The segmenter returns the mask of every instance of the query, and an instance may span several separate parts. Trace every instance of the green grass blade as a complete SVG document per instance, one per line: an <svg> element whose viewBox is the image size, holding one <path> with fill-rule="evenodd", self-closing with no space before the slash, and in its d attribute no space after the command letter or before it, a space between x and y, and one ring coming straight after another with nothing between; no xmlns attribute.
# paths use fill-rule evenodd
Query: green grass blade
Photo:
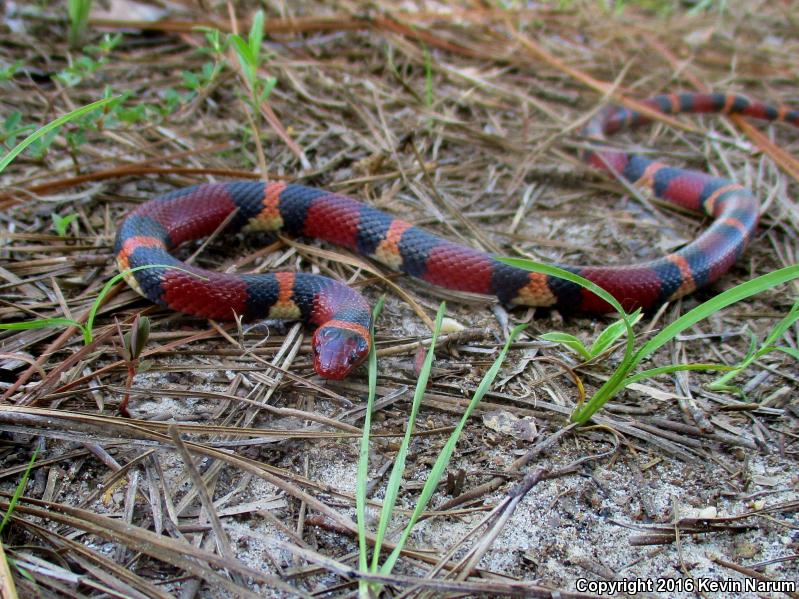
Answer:
<svg viewBox="0 0 799 599"><path fill-rule="evenodd" d="M621 337L625 330L624 321L621 319L607 326L595 340L591 347L590 352L591 358L596 357L612 345L615 341ZM643 314L639 308L628 316L634 323L639 321Z"/></svg>
<svg viewBox="0 0 799 599"><path fill-rule="evenodd" d="M241 62L243 67L248 67L251 65L255 65L255 58L249 46L240 35L231 35L229 39L233 44L235 50Z"/></svg>
<svg viewBox="0 0 799 599"><path fill-rule="evenodd" d="M669 365L650 369L637 373L627 378L623 382L623 386L625 387L633 383L656 376L664 374L668 374L680 371L727 371L735 369L731 366L708 363L697 363L695 364Z"/></svg>
<svg viewBox="0 0 799 599"><path fill-rule="evenodd" d="M76 47L85 30L87 25L91 7L91 0L68 0L69 33L68 35L70 47Z"/></svg>
<svg viewBox="0 0 799 599"><path fill-rule="evenodd" d="M751 331L747 330L750 343L747 351L745 355L733 369L707 385L708 389L713 391L732 392L737 392L737 388L728 384L732 380L736 377L756 359L757 347L757 336Z"/></svg>
<svg viewBox="0 0 799 599"><path fill-rule="evenodd" d="M799 319L799 299L793 305L788 314L783 318L778 323L767 336L763 343L765 345L772 345L783 336L786 331Z"/></svg>
<svg viewBox="0 0 799 599"><path fill-rule="evenodd" d="M720 310L732 304L778 285L799 277L799 265L793 265L758 277L723 292L711 299L701 304L667 326L659 333L650 339L637 353L636 357L639 361L658 349L683 331Z"/></svg>
<svg viewBox="0 0 799 599"><path fill-rule="evenodd" d="M611 305L622 317L622 321L627 332L627 341L623 361L625 362L631 358L634 346L634 333L632 328L633 320L631 316L627 314L619 302L608 292L598 285L587 279L569 271L559 267L525 259L504 257L497 257L498 261L521 269L548 275L570 281L590 291Z"/></svg>
<svg viewBox="0 0 799 599"><path fill-rule="evenodd" d="M427 46L423 44L425 79L425 104L428 108L432 108L434 100L432 61L432 57Z"/></svg>
<svg viewBox="0 0 799 599"><path fill-rule="evenodd" d="M359 547L359 569L363 572L367 571L368 565L368 550L366 540L366 493L368 481L369 440L372 413L376 395L377 373L377 360L374 340L375 330L375 324L384 306L385 296L379 299L373 310L370 332L373 341L370 350L368 360L368 392L367 405L363 427L363 432L360 445L356 487L356 507Z"/></svg>
<svg viewBox="0 0 799 599"><path fill-rule="evenodd" d="M619 313L627 333L624 354L619 366L614 372L609 379L588 402L576 408L571 417L571 421L583 423L613 396L620 386L627 375L637 363L634 353L635 338L633 328L634 318L626 313L620 303L608 292L591 281L562 268L524 259L499 257L499 261L515 267L552 276L570 281L590 291L608 303Z"/></svg>
<svg viewBox="0 0 799 599"><path fill-rule="evenodd" d="M249 85L250 92L254 93L256 86L258 60L258 56L253 54L247 42L239 35L231 35L229 39L233 46L240 65Z"/></svg>
<svg viewBox="0 0 799 599"><path fill-rule="evenodd" d="M445 303L442 302L437 313L430 346L420 373L413 399L407 428L391 472L388 482L381 512L381 517L377 529L371 569L377 572L382 543L388 528L400 487L406 459L413 429L432 368L432 362L434 357L436 344L445 310Z"/></svg>
<svg viewBox="0 0 799 599"><path fill-rule="evenodd" d="M580 339L573 335L562 332L550 332L537 336L542 340L559 344L571 349L579 355L583 359L587 361L593 357Z"/></svg>
<svg viewBox="0 0 799 599"><path fill-rule="evenodd" d="M390 574L413 528L426 508L442 477L465 425L474 410L492 385L506 357L511 345L518 335L525 329L527 325L523 324L514 327L499 355L481 381L460 421L452 433L433 466L417 501L413 512L396 546L381 568L381 574L388 575Z"/></svg>
<svg viewBox="0 0 799 599"><path fill-rule="evenodd" d="M263 10L259 9L254 16L248 38L248 45L251 53L255 60L256 66L260 61L261 47L264 34L264 14Z"/></svg>
<svg viewBox="0 0 799 599"><path fill-rule="evenodd" d="M751 354L737 365L727 367L729 372L708 384L707 388L712 391L716 391L736 393L743 395L739 387L728 384L751 365L754 361L767 354L776 351L784 353L799 361L799 350L789 347L772 345L763 347L755 353Z"/></svg>
<svg viewBox="0 0 799 599"><path fill-rule="evenodd" d="M208 278L183 268L172 265L155 264L157 265L145 265L126 270L112 277L101 290L92 305L85 326L72 319L60 317L8 323L0 323L0 330L25 330L52 327L76 327L80 329L83 335L85 344L91 343L93 339L93 326L96 315L104 299L116 283L129 274L141 270L155 268L163 268L181 271L204 280Z"/></svg>
<svg viewBox="0 0 799 599"><path fill-rule="evenodd" d="M732 288L701 304L667 326L663 330L648 341L629 361L625 360L610 379L604 383L591 399L573 413L571 417L571 421L584 424L610 399L624 388L628 372L649 355L661 347L683 331L727 306L761 292L799 277L799 265L793 265L761 276Z"/></svg>
<svg viewBox="0 0 799 599"><path fill-rule="evenodd" d="M31 573L27 570L21 567L16 560L6 555L6 560L10 566L14 568L17 573L18 573L32 584L38 590L38 586L36 580Z"/></svg>
<svg viewBox="0 0 799 599"><path fill-rule="evenodd" d="M34 464L39 452L39 447L37 446L34 450L28 465L20 481L17 485L2 520L0 523L0 534L1 534L8 522L19 499L23 493Z"/></svg>
<svg viewBox="0 0 799 599"><path fill-rule="evenodd" d="M83 329L82 325L76 321L71 319L60 317L54 318L40 319L29 321L5 323L0 323L0 329L5 330L23 330L38 329L52 327L70 327L74 326Z"/></svg>
<svg viewBox="0 0 799 599"><path fill-rule="evenodd" d="M46 135L51 131L70 121L80 117L98 108L108 104L116 100L120 96L115 96L102 99L72 111L54 120L40 128L27 137L8 152L0 161L0 173L27 147Z"/></svg>
<svg viewBox="0 0 799 599"><path fill-rule="evenodd" d="M136 267L120 272L109 280L100 291L90 310L84 330L84 342L87 344L91 343L93 338L93 324L97 313L105 297L111 290L115 284L129 274L142 270L156 268L162 268L180 271L191 275L203 280L207 280L207 278L199 274L177 266L161 264L150 264Z"/></svg>
<svg viewBox="0 0 799 599"><path fill-rule="evenodd" d="M788 355L792 357L796 360L799 360L799 350L790 347L780 346L775 346L770 349L773 351L779 351Z"/></svg>
<svg viewBox="0 0 799 599"><path fill-rule="evenodd" d="M608 292L598 285L589 280L563 268L526 259L506 257L496 257L498 261L521 269L544 274L567 280L587 289L611 305L615 310L621 314L626 314L620 303Z"/></svg>

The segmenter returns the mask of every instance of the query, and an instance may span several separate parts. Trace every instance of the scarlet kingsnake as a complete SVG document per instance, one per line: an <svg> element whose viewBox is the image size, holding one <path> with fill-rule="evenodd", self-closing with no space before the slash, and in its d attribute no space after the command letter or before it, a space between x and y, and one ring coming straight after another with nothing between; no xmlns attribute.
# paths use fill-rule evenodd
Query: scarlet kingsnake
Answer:
<svg viewBox="0 0 799 599"><path fill-rule="evenodd" d="M128 274L126 281L147 299L180 312L228 321L238 315L247 318L299 319L318 327L313 339L315 369L322 377L342 378L364 359L370 347L370 308L363 296L340 282L322 276L287 272L255 275L225 274L189 266L170 255L170 250L187 241L207 236L228 219L225 235L247 228L322 239L370 257L390 267L433 284L458 290L494 295L507 304L554 307L591 312L609 311L606 303L574 283L502 264L483 252L442 239L354 199L320 189L282 182L234 182L189 186L144 203L128 216L118 229L115 248L119 270L157 264ZM617 174L638 187L647 188L658 198L713 217L714 221L697 239L676 252L649 262L625 266L565 267L605 288L627 308L647 308L680 297L717 279L731 267L750 241L758 221L759 203L748 190L729 180L600 146L584 156L594 168ZM687 112L737 114L799 125L799 111L753 102L739 95L711 94L674 94L651 97L644 104L665 113ZM608 106L583 129L583 134L596 141L621 129L650 122L644 114L617 106Z"/></svg>

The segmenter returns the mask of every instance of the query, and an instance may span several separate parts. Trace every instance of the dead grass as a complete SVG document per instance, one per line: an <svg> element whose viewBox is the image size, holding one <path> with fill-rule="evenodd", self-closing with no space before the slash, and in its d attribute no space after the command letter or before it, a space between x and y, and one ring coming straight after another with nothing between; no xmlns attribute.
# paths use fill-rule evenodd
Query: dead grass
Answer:
<svg viewBox="0 0 799 599"><path fill-rule="evenodd" d="M97 43L103 32L124 32L121 43L75 87L53 77L83 55L67 48L63 6L4 15L0 66L19 62L18 72L0 85L0 119L20 111L22 124L38 125L101 96L105 86L131 94L125 106L153 106L137 124L107 121L95 128L64 127L41 159L24 153L2 176L0 316L4 321L66 316L82 321L114 267L111 244L117 221L134 206L160 192L203 181L248 177L283 178L346 193L470 245L548 261L601 264L649 259L694 237L704 223L631 193L580 165L576 129L606 101L629 103L660 92L709 89L737 92L774 103L796 103L796 3L741 3L722 12L658 16L629 6L616 15L579 0L563 8L517 9L359 3L278 3L267 11L268 46L274 55L264 69L279 80L259 120L268 173L260 173L238 73L230 69L161 116L168 88L186 94L183 71L199 73L208 60L195 24L235 30L223 3L198 2L147 26L109 15L95 17L86 43ZM370 501L378 508L415 379L413 363L441 296L466 330L442 336L408 468L403 500L406 509L484 370L491 364L511 321L532 323L477 414L500 411L534 419L538 437L524 441L475 419L462 439L447 482L385 593L403 596L467 596L480 593L573 596L576 579L681 578L797 580L797 438L799 372L788 356L770 353L739 379L746 398L706 391L707 375L687 373L634 385L579 432L565 425L578 395L573 376L593 390L612 372L615 353L585 365L535 335L561 329L591 340L609 321L521 311L507 315L498 305L428 288L333 248L281 239L264 252L261 238L204 246L195 263L222 270L253 272L297 268L351 281L373 298L389 293L377 338L380 372ZM357 589L353 483L366 386L365 375L335 385L313 377L307 340L299 325L243 331L155 309L122 285L102 307L94 342L86 347L76 330L44 329L0 334L2 388L0 478L10 495L35 446L41 452L3 543L20 596L174 596L353 595ZM723 282L645 318L642 330L653 331L719 290L797 261L799 135L789 128L712 117L660 118L661 124L613 142L728 176L750 187L763 200L762 226L752 247ZM719 313L659 352L656 363L737 362L747 352L749 330L760 338L790 309L797 289L785 287ZM127 373L117 334L138 314L150 315L153 333L132 391L131 420L116 416ZM53 233L51 215L79 215L63 239ZM254 6L236 4L242 30ZM797 348L795 327L783 342Z"/></svg>

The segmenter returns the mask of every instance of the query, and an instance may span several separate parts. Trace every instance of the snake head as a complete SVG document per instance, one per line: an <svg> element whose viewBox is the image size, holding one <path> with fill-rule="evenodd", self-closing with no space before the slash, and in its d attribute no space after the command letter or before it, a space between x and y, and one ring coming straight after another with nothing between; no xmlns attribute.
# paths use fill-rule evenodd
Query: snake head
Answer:
<svg viewBox="0 0 799 599"><path fill-rule="evenodd" d="M337 380L342 379L363 362L368 355L370 347L370 337L367 329L360 325L343 321L331 321L319 327L314 333L312 343L314 358L314 369L321 377Z"/></svg>

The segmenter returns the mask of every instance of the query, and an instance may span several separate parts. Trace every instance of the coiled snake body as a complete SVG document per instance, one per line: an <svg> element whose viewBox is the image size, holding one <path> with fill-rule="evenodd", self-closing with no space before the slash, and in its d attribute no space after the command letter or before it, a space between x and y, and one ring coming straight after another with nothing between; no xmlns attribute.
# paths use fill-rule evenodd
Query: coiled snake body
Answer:
<svg viewBox="0 0 799 599"><path fill-rule="evenodd" d="M221 320L270 318L299 319L317 326L313 339L315 371L326 378L342 378L366 358L370 345L370 307L360 293L333 279L316 275L286 272L252 275L218 273L190 266L174 258L169 251L184 242L209 235L228 219L226 235L247 228L322 239L372 258L392 268L441 287L496 296L505 304L552 307L591 312L608 311L609 306L595 295L570 282L504 265L485 253L436 236L356 200L323 190L284 182L237 182L190 186L144 203L127 217L118 230L115 248L119 270L151 265L125 276L130 285L147 299L180 312ZM656 260L632 265L591 267L568 266L564 267L604 287L627 308L646 308L680 297L717 279L730 268L749 243L758 222L759 203L750 192L734 182L697 171L667 166L661 162L603 147L584 155L587 162L598 169L617 174L636 186L650 189L656 197L713 217L714 221L699 237L681 249ZM799 111L761 104L733 94L671 94L646 99L647 106L665 113L702 112L733 113L799 125ZM600 112L582 131L595 140L622 129L650 122L642 113L611 105Z"/></svg>

